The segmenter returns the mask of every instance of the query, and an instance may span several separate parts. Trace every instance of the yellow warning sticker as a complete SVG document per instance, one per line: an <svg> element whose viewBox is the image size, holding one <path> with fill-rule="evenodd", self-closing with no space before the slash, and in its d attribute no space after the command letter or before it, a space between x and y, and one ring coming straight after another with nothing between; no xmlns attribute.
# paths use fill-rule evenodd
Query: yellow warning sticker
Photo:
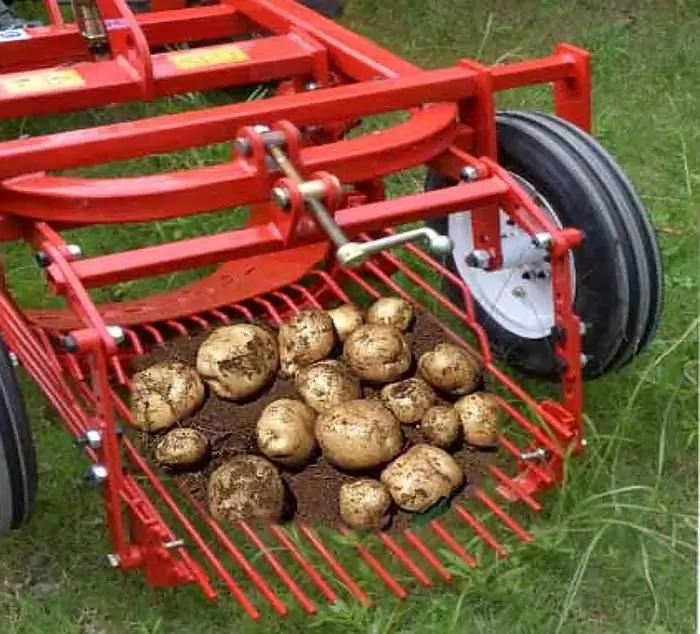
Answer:
<svg viewBox="0 0 700 634"><path fill-rule="evenodd" d="M48 92L56 91L68 88L79 87L85 85L85 81L81 75L75 70L69 69L67 70L59 70L30 72L3 79L0 79L0 87L8 94L15 95L31 93Z"/></svg>
<svg viewBox="0 0 700 634"><path fill-rule="evenodd" d="M192 70L200 68L224 64L245 62L249 59L248 55L240 48L236 46L224 46L213 49L203 50L195 50L175 53L168 55L169 61L180 70Z"/></svg>

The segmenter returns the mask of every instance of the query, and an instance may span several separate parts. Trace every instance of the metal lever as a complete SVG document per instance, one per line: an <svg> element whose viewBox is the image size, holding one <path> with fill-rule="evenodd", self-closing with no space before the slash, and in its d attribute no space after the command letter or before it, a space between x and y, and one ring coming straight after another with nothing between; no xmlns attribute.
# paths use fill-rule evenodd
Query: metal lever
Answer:
<svg viewBox="0 0 700 634"><path fill-rule="evenodd" d="M348 268L355 268L359 266L374 254L384 250L421 239L427 239L430 251L439 255L445 255L451 252L453 248L453 244L450 238L441 234L429 227L416 228L402 233L385 237L368 242L351 242L322 202L311 194L305 200L317 223L335 245L336 249L336 258L341 265ZM303 186L304 181L282 149L275 145L269 145L267 150L288 178L292 180L298 185ZM279 199L279 192L275 197Z"/></svg>
<svg viewBox="0 0 700 634"><path fill-rule="evenodd" d="M338 248L336 256L341 265L350 268L354 268L360 265L371 256L377 253L406 243L424 239L428 240L428 247L431 252L437 255L447 255L453 250L452 240L447 236L441 234L429 227L421 227L367 242L349 242Z"/></svg>

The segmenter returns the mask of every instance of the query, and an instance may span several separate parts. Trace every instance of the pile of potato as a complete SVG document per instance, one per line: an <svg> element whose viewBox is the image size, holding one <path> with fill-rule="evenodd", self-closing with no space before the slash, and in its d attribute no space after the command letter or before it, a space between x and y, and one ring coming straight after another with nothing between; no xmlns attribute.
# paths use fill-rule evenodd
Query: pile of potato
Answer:
<svg viewBox="0 0 700 634"><path fill-rule="evenodd" d="M477 448L493 447L497 443L500 409L495 396L481 389L481 364L461 347L441 342L414 360L406 334L416 318L412 305L400 298L384 297L374 302L366 312L350 304L327 310L303 310L292 317L275 332L255 323L226 325L211 332L198 348L195 367L179 361L161 362L137 373L133 376L132 409L134 425L145 432L160 432L154 451L155 460L168 469L193 469L205 464L211 452L209 441L199 430L175 425L192 414L203 403L207 389L217 397L237 404L260 396L279 376L293 380L299 398L281 398L264 406L257 421L256 436L259 454L239 455L219 466L210 474L207 491L209 508L216 520L231 521L254 518L280 522L285 508L285 487L280 473L285 470L299 472L320 456L337 470L358 476L355 480L342 485L338 501L340 518L351 528L373 530L387 526L396 507L409 512L423 512L441 500L451 497L464 481L464 473L450 453L465 442ZM420 431L420 443L406 443L404 426L413 426ZM365 385L377 390L371 398L362 398Z"/></svg>

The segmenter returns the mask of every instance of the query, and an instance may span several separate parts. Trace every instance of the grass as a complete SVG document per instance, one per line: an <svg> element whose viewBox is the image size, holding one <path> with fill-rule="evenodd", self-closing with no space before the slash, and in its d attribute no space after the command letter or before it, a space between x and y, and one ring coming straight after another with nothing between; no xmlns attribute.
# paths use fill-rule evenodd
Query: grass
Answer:
<svg viewBox="0 0 700 634"><path fill-rule="evenodd" d="M181 633L304 631L421 634L433 632L684 634L695 631L697 484L698 213L700 182L699 96L700 17L693 2L650 0L620 0L614 3L495 0L491 2L395 0L352 0L344 23L425 67L447 65L464 56L492 62L546 54L558 40L570 40L593 52L595 132L638 186L660 235L666 272L667 296L663 324L655 341L631 368L586 386L586 422L589 444L586 456L571 466L564 488L549 498L546 511L534 522L535 544L477 572L459 571L451 585L402 603L389 597L367 611L348 603L326 609L312 621L295 613L283 622L272 618L253 626L230 601L209 606L195 590L153 591L139 575L117 575L103 564L108 549L98 496L76 485L84 465L35 388L28 384L26 395L35 427L41 484L37 517L27 529L2 541L0 552L0 632L7 634ZM230 215L118 231L101 229L81 235L81 244L88 254L160 241L228 225ZM181 97L153 106L119 107L107 112L8 122L0 128L0 139L31 134L164 109L183 109L193 105ZM1 251L15 293L23 304L44 305L41 283L24 248L11 245ZM161 156L132 164L99 168L110 173L134 173L226 159L222 148L209 148L182 156ZM544 91L508 94L503 105L547 107ZM407 176L391 182L396 190L415 186ZM117 295L145 292L141 286L116 289ZM159 289L173 282L167 279L157 281Z"/></svg>

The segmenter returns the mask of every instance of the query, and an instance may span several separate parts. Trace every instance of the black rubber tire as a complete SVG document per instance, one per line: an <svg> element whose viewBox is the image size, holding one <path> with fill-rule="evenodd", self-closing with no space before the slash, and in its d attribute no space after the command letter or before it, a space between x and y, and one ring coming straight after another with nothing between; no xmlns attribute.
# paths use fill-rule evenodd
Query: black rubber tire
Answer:
<svg viewBox="0 0 700 634"><path fill-rule="evenodd" d="M553 115L506 110L497 114L499 163L511 172L526 179L551 204L563 225L581 229L585 235L584 244L573 252L577 278L575 309L588 328L583 340L583 352L590 358L584 369L584 378L593 379L618 370L632 361L648 344L656 333L663 303L663 272L657 238L643 206L633 187L614 160L594 139L579 128ZM492 318L475 302L479 321L487 331L495 354L516 369L529 375L556 380L560 373L551 338L525 339L505 329ZM434 190L452 183L436 172L428 172L425 190ZM432 224L439 232L448 233L448 221L446 217ZM453 258L448 255L445 264L458 275ZM462 299L456 288L449 288L453 300Z"/></svg>
<svg viewBox="0 0 700 634"><path fill-rule="evenodd" d="M0 338L0 536L11 530L19 529L31 519L35 505L37 486L36 456L31 429L20 389L9 354L4 342Z"/></svg>

